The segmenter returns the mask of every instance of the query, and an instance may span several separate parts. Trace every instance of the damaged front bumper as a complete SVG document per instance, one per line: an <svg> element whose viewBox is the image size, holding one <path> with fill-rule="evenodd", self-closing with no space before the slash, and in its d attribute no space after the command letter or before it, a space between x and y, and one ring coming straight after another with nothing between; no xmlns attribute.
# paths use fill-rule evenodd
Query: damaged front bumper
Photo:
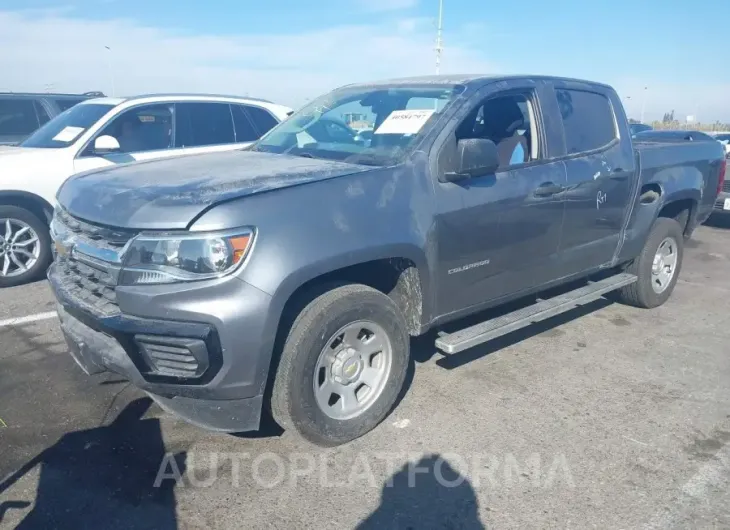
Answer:
<svg viewBox="0 0 730 530"><path fill-rule="evenodd" d="M239 432L258 429L265 385L265 374L260 363L246 362L259 352L242 351L242 345L251 344L250 338L233 343L230 325L235 332L261 337L261 329L252 329L259 321L249 318L246 311L240 311L241 306L247 307L259 315L269 298L240 280L232 279L223 290L230 298L248 294L249 306L226 304L231 300L215 298L221 293L214 286L207 291L220 307L237 307L233 315L218 315L218 320L202 313L195 322L188 319L170 320L193 298L201 308L209 307L195 288L144 299L145 312L166 315L166 319L129 315L120 310L113 313L95 314L68 286L54 263L49 270L48 278L58 302L58 312L62 331L73 359L88 375L108 371L120 375L147 393L163 408L198 426L211 430L227 432ZM268 343L256 342L263 352L267 351ZM130 303L130 293L126 293L126 304ZM155 293L155 288L150 288L145 294Z"/></svg>

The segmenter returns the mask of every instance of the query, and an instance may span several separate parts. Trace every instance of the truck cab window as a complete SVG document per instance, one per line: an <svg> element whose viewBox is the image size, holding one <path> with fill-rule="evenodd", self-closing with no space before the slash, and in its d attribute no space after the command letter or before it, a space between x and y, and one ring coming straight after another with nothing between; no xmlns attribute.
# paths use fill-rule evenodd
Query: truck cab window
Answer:
<svg viewBox="0 0 730 530"><path fill-rule="evenodd" d="M511 94L489 98L477 105L458 127L456 133L456 139L479 138L491 140L497 146L501 169L539 159L537 135L532 102L529 95L523 94Z"/></svg>
<svg viewBox="0 0 730 530"><path fill-rule="evenodd" d="M579 90L563 89L556 89L556 95L563 123L567 154L575 154L590 151L604 147L613 141L617 137L613 110L607 97L598 93Z"/></svg>

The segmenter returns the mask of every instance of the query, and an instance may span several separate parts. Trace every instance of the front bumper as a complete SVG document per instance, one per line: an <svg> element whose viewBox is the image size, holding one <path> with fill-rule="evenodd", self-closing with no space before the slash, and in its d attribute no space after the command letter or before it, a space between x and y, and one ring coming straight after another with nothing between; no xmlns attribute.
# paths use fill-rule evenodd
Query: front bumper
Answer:
<svg viewBox="0 0 730 530"><path fill-rule="evenodd" d="M275 335L275 326L271 328L269 318L270 296L234 277L214 281L175 285L164 285L116 288L118 311L96 312L69 288L54 263L49 270L48 277L57 300L61 327L71 354L79 366L89 374L110 371L125 377L133 384L148 393L165 409L196 425L213 430L236 432L258 429L261 409ZM170 344L194 344L190 349L196 356L200 370L178 373L161 370L140 340ZM167 365L186 366L176 361Z"/></svg>

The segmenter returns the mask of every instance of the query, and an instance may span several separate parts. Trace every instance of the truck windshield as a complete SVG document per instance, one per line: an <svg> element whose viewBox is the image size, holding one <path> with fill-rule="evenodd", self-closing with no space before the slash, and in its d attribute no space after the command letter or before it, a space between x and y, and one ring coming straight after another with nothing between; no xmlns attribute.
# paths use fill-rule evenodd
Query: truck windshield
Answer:
<svg viewBox="0 0 730 530"><path fill-rule="evenodd" d="M77 104L63 112L51 120L20 144L21 147L44 148L63 148L69 146L83 133L115 106L110 104L89 104Z"/></svg>
<svg viewBox="0 0 730 530"><path fill-rule="evenodd" d="M383 166L398 163L428 130L437 119L464 89L461 85L404 86L382 87L353 87L340 89L311 102L272 130L250 148L251 150L343 161L368 165Z"/></svg>

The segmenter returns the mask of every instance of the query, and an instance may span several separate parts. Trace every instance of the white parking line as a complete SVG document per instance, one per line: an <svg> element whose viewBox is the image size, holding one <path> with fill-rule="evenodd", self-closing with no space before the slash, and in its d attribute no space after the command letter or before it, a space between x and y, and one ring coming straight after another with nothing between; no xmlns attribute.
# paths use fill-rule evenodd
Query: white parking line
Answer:
<svg viewBox="0 0 730 530"><path fill-rule="evenodd" d="M13 318L0 321L0 328L28 323L55 318L57 317L57 311L52 311L50 312L40 313L23 317Z"/></svg>

